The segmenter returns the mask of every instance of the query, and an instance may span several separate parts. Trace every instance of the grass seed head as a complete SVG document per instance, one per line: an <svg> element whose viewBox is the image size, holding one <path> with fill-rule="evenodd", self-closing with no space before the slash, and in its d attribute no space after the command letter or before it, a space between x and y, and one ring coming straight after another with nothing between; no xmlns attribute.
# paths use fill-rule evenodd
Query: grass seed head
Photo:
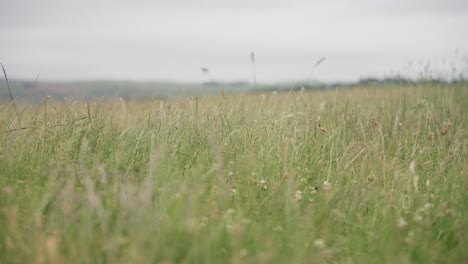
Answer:
<svg viewBox="0 0 468 264"><path fill-rule="evenodd" d="M327 129L323 127L321 123L319 121L318 126L319 130L325 133L327 132Z"/></svg>

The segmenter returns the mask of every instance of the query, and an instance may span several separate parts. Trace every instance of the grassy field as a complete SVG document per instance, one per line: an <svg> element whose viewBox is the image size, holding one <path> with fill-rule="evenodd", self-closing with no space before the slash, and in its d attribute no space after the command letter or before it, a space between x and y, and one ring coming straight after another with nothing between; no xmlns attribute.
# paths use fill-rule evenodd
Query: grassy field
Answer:
<svg viewBox="0 0 468 264"><path fill-rule="evenodd" d="M168 101L54 102L47 100L35 105L18 105L18 115L11 104L0 104L0 263L468 263L468 185L467 181L468 91L467 84L391 88L374 87L311 92L229 95Z"/></svg>

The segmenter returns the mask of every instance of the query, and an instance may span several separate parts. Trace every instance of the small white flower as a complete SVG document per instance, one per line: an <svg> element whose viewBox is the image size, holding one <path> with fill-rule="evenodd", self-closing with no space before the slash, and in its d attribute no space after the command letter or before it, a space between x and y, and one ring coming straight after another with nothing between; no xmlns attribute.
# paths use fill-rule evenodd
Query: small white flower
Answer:
<svg viewBox="0 0 468 264"><path fill-rule="evenodd" d="M229 172L229 177L230 177L234 176L234 172L232 171Z"/></svg>
<svg viewBox="0 0 468 264"><path fill-rule="evenodd" d="M408 224L403 217L400 217L397 221L397 226L401 229L403 229L407 227L408 225Z"/></svg>
<svg viewBox="0 0 468 264"><path fill-rule="evenodd" d="M309 187L310 191L310 195L313 195L317 193L318 187L309 186L311 187Z"/></svg>
<svg viewBox="0 0 468 264"><path fill-rule="evenodd" d="M303 199L303 195L302 191L299 190L295 192L295 200L297 201L301 201Z"/></svg>
<svg viewBox="0 0 468 264"><path fill-rule="evenodd" d="M324 180L323 186L324 190L328 190L332 188L332 187L331 183L327 180L325 182Z"/></svg>
<svg viewBox="0 0 468 264"><path fill-rule="evenodd" d="M238 191L234 188L232 188L231 191L231 195L235 195L237 192Z"/></svg>
<svg viewBox="0 0 468 264"><path fill-rule="evenodd" d="M415 174L415 162L416 161L412 160L409 165L409 169L412 174Z"/></svg>
<svg viewBox="0 0 468 264"><path fill-rule="evenodd" d="M320 249L321 249L325 248L325 244L324 240L320 239L318 239L314 241L314 246Z"/></svg>
<svg viewBox="0 0 468 264"><path fill-rule="evenodd" d="M424 207L426 210L431 208L434 206L430 203L426 203L424 206Z"/></svg>
<svg viewBox="0 0 468 264"><path fill-rule="evenodd" d="M259 181L259 187L264 190L265 190L269 187L268 186L266 182L266 180L262 179Z"/></svg>
<svg viewBox="0 0 468 264"><path fill-rule="evenodd" d="M317 115L315 121L318 122L320 122L321 118L321 116L319 113L318 117Z"/></svg>

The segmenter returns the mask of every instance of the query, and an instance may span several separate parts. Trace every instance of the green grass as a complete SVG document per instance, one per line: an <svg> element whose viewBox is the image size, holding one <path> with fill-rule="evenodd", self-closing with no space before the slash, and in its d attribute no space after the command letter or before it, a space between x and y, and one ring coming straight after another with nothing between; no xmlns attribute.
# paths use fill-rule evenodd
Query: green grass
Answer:
<svg viewBox="0 0 468 264"><path fill-rule="evenodd" d="M9 132L0 133L0 263L328 263L462 263L468 261L467 105L468 91L466 84L437 86L389 88L376 87L346 90L255 95L231 95L162 102L53 102L46 100L40 104L20 107L23 130L9 131L19 127L16 113L10 104L0 105L0 130Z"/></svg>

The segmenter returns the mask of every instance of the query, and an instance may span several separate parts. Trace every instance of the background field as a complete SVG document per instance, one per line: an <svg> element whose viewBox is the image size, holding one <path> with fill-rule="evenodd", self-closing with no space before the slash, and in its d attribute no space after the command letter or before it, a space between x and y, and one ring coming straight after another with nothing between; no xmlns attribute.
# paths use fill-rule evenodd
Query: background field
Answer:
<svg viewBox="0 0 468 264"><path fill-rule="evenodd" d="M467 134L468 88L465 82L457 84L420 84L389 88L378 86L336 90L213 96L166 101L80 101L58 102L46 99L40 103L17 105L17 113L10 102L0 106L0 263L265 263L462 263L468 261L467 244L468 235Z"/></svg>
<svg viewBox="0 0 468 264"><path fill-rule="evenodd" d="M16 100L24 103L33 102L39 102L48 96L56 100L64 100L64 98L71 100L109 100L122 98L128 100L157 100L178 99L190 96L199 96L241 93L254 93L278 91L317 90L341 88L353 88L358 86L379 85L383 87L413 84L424 82L438 83L447 81L437 79L423 78L413 80L400 77L391 77L382 79L370 78L364 78L359 80L359 82L340 82L324 83L316 81L301 81L279 82L271 84L260 83L255 86L246 81L228 82L221 82L214 80L208 80L205 82L186 82L152 81L145 82L141 81L121 81L117 80L111 81L107 80L97 81L78 81L48 82L29 80L9 80L10 87ZM0 82L0 104L11 100L7 86ZM459 82L457 79L452 82Z"/></svg>

